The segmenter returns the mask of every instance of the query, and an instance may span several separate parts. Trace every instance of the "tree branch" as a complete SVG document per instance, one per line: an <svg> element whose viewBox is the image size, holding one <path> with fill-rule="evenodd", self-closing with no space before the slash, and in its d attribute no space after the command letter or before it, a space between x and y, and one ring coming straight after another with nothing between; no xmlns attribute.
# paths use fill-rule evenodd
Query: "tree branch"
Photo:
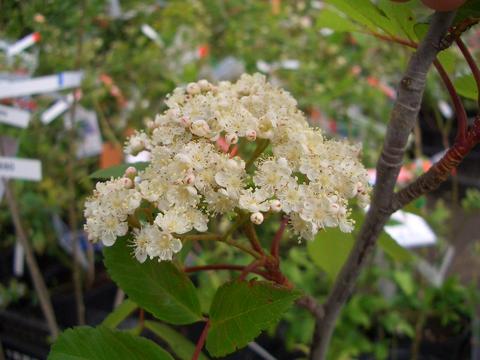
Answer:
<svg viewBox="0 0 480 360"><path fill-rule="evenodd" d="M418 115L425 86L427 73L437 54L442 48L441 43L446 34L454 16L454 12L437 12L433 17L428 33L419 45L417 50L412 56L398 88L398 97L393 108L384 143L383 149L377 164L377 179L370 208L350 255L337 278L324 306L325 315L321 320L317 319L311 347L310 358L316 360L324 360L339 312L352 291L360 272L373 249L380 233L391 214L391 203L395 184L402 164L408 137L412 130Z"/></svg>
<svg viewBox="0 0 480 360"><path fill-rule="evenodd" d="M480 140L480 116L477 116L472 127L468 131L464 144L457 142L446 152L444 156L427 171L406 187L394 194L390 211L394 212L400 209L416 198L429 192L434 190L450 176L452 170L456 169L461 162L474 146L478 144Z"/></svg>

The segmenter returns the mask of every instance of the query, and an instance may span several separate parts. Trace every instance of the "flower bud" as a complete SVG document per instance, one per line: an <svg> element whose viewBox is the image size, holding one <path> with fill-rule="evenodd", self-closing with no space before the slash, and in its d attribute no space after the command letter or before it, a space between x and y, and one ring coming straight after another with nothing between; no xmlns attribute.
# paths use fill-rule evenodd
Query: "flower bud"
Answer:
<svg viewBox="0 0 480 360"><path fill-rule="evenodd" d="M202 92L203 91L208 91L210 88L210 84L207 80L203 79L202 79L198 81L198 84Z"/></svg>
<svg viewBox="0 0 480 360"><path fill-rule="evenodd" d="M137 169L135 167L131 166L125 170L124 176L131 179L134 179L137 173Z"/></svg>
<svg viewBox="0 0 480 360"><path fill-rule="evenodd" d="M248 141L255 141L257 136L257 134L255 130L247 130L246 133L246 137Z"/></svg>
<svg viewBox="0 0 480 360"><path fill-rule="evenodd" d="M135 176L134 181L135 184L140 184L142 180L140 176Z"/></svg>
<svg viewBox="0 0 480 360"><path fill-rule="evenodd" d="M179 121L182 126L186 128L190 126L191 125L191 121L189 117L185 115L186 116L182 116Z"/></svg>
<svg viewBox="0 0 480 360"><path fill-rule="evenodd" d="M256 213L252 213L250 217L251 222L257 225L259 225L263 222L264 218L263 214L259 212L254 212Z"/></svg>
<svg viewBox="0 0 480 360"><path fill-rule="evenodd" d="M208 124L205 120L195 120L190 126L190 130L193 134L198 136L201 137L206 137L210 132L210 128Z"/></svg>
<svg viewBox="0 0 480 360"><path fill-rule="evenodd" d="M196 83L192 83L194 82L187 84L186 90L189 95L196 95L200 93L200 86Z"/></svg>
<svg viewBox="0 0 480 360"><path fill-rule="evenodd" d="M145 149L145 145L143 141L142 140L137 138L133 138L130 143L131 149L131 154L133 155L137 155L137 154Z"/></svg>
<svg viewBox="0 0 480 360"><path fill-rule="evenodd" d="M184 183L182 184L190 185L194 183L195 181L195 175L193 173L190 173L186 174L182 181Z"/></svg>
<svg viewBox="0 0 480 360"><path fill-rule="evenodd" d="M125 177L123 179L122 177L122 182L123 186L127 189L129 189L133 188L134 183L133 183L132 179Z"/></svg>
<svg viewBox="0 0 480 360"><path fill-rule="evenodd" d="M234 133L230 134L227 134L225 137L225 139L228 145L232 145L237 143L238 141L238 136Z"/></svg>
<svg viewBox="0 0 480 360"><path fill-rule="evenodd" d="M148 120L146 124L146 125L149 130L153 130L154 129L158 126L154 121L150 120Z"/></svg>
<svg viewBox="0 0 480 360"><path fill-rule="evenodd" d="M275 199L270 201L270 210L274 212L280 212L282 208L281 202L279 200Z"/></svg>

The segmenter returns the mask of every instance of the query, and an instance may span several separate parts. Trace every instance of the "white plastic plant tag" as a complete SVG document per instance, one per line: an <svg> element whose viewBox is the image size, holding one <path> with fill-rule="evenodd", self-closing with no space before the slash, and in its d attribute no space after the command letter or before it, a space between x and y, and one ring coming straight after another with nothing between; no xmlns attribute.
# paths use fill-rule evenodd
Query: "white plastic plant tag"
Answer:
<svg viewBox="0 0 480 360"><path fill-rule="evenodd" d="M10 157L0 157L0 178L5 178L38 181L42 179L42 169L40 160L29 159L25 159Z"/></svg>
<svg viewBox="0 0 480 360"><path fill-rule="evenodd" d="M1 82L0 85L0 99L7 98L12 98L42 93L47 93L75 87L79 87L83 78L83 71L70 71L68 72L62 72L55 75L44 76L40 77L22 80Z"/></svg>
<svg viewBox="0 0 480 360"><path fill-rule="evenodd" d="M20 277L23 276L24 272L24 257L25 259L24 249L17 239L17 241L15 244L14 250L13 267L13 272L16 277Z"/></svg>
<svg viewBox="0 0 480 360"><path fill-rule="evenodd" d="M32 114L28 111L20 109L13 107L2 105L0 103L0 123L2 123L22 128L26 128L28 125Z"/></svg>
<svg viewBox="0 0 480 360"><path fill-rule="evenodd" d="M26 36L18 41L14 43L7 48L7 56L13 56L18 54L39 41L40 41L41 37L39 32L35 32Z"/></svg>
<svg viewBox="0 0 480 360"><path fill-rule="evenodd" d="M41 120L44 125L47 125L70 108L73 103L75 98L74 93L70 93L64 98L58 100L51 106L41 114ZM78 94L77 99L81 98Z"/></svg>
<svg viewBox="0 0 480 360"><path fill-rule="evenodd" d="M77 106L75 112L75 126L78 130L77 155L78 158L82 158L99 155L102 150L102 140L96 112L87 110L81 106ZM66 129L70 129L72 124L71 117L71 113L67 112L64 117L64 121Z"/></svg>
<svg viewBox="0 0 480 360"><path fill-rule="evenodd" d="M399 210L392 215L391 219L401 223L394 225L388 225L384 227L385 231L402 246L406 248L410 248L424 246L430 246L436 243L436 236L430 227L423 218L417 215Z"/></svg>

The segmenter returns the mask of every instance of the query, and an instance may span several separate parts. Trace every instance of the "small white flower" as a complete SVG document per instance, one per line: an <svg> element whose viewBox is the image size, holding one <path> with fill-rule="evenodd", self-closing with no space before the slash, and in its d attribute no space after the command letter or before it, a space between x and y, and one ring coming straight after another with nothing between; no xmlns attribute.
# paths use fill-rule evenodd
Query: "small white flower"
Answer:
<svg viewBox="0 0 480 360"><path fill-rule="evenodd" d="M187 93L191 95L195 95L199 94L201 90L200 86L196 83L189 83L186 88Z"/></svg>
<svg viewBox="0 0 480 360"><path fill-rule="evenodd" d="M257 225L259 225L263 222L264 218L263 214L259 212L255 212L257 213L252 213L250 217L251 222Z"/></svg>
<svg viewBox="0 0 480 360"><path fill-rule="evenodd" d="M200 120L196 120L192 122L190 126L190 130L193 134L198 136L201 137L207 137L210 133L210 128L208 124L205 120L201 119Z"/></svg>

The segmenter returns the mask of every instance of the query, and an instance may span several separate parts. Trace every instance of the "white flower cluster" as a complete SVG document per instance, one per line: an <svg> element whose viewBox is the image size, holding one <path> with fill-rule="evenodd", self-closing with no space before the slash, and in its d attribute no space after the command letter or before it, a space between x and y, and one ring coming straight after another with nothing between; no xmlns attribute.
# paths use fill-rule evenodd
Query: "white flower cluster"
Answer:
<svg viewBox="0 0 480 360"><path fill-rule="evenodd" d="M143 222L133 232L136 258L143 262L147 257L168 260L181 249L181 243L175 236L195 230L199 232L207 232L209 217L239 209L249 213L252 223L262 224L265 213L282 211L290 217L290 225L294 232L306 239L312 239L319 230L328 227L337 227L346 232L352 231L353 221L349 219L348 199L356 197L362 206L368 203L368 186L366 170L358 160L360 148L345 142L324 139L319 129L312 129L290 94L267 83L263 75L242 75L236 83L222 82L215 86L204 80L176 89L166 102L169 109L148 124L146 132L138 132L127 141L126 151L133 154L146 149L151 153L151 164L136 176L133 169L129 169L123 178L98 185L93 197L87 201L85 214L87 218L86 229L92 240L102 240L105 245L111 245L117 236L125 235L128 231L127 217L134 215L142 200L155 208L154 218ZM241 157L223 152L216 144L220 138L231 149L237 144L242 148L248 147L248 142L256 142L259 148L269 143L271 152L258 158L250 168Z"/></svg>

